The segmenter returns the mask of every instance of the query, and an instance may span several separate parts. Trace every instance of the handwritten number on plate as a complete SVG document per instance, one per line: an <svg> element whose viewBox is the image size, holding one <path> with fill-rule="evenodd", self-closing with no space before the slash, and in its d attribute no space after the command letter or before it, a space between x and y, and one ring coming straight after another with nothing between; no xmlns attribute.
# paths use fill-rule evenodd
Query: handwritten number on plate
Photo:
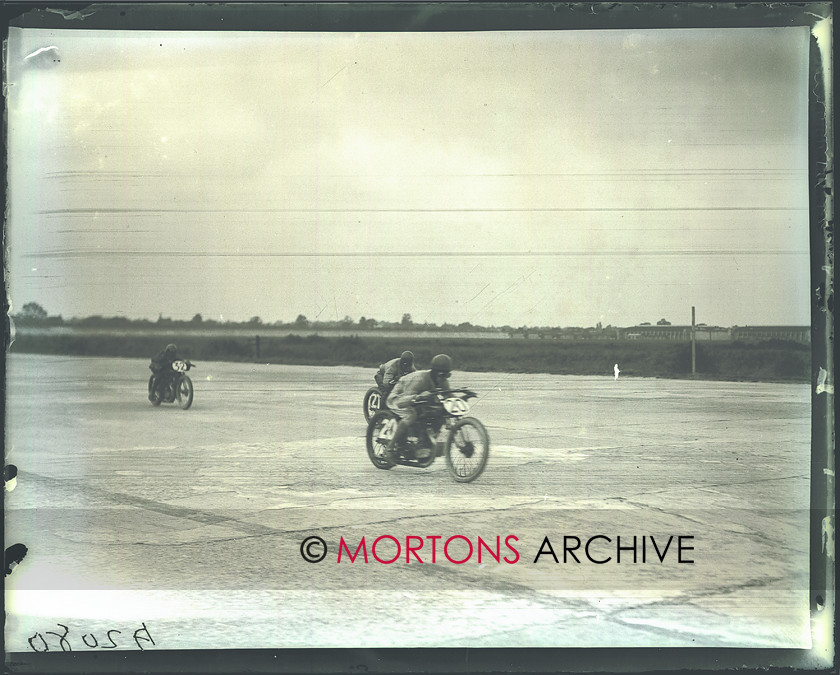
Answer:
<svg viewBox="0 0 840 675"><path fill-rule="evenodd" d="M31 648L36 652L49 652L49 646L41 633L37 633L28 639ZM40 644L43 648L36 647L36 641L40 638Z"/></svg>
<svg viewBox="0 0 840 675"><path fill-rule="evenodd" d="M156 645L150 634L144 622L143 621L142 626L143 627L136 630L133 637L137 645L141 651L145 649L144 648L140 641L147 642L151 642L152 645ZM145 637L143 637L142 633L145 633Z"/></svg>
<svg viewBox="0 0 840 675"><path fill-rule="evenodd" d="M69 628L65 625L58 623L56 624L64 629L64 634L59 634L55 632L47 631L47 634L51 634L59 637L59 641L62 651L72 651L70 643L65 639L69 632Z"/></svg>
<svg viewBox="0 0 840 675"><path fill-rule="evenodd" d="M111 636L112 633L121 633L121 631L112 629L107 632L107 638L111 641L112 645L113 646L109 646L103 645L102 648L105 649L112 649L117 647L117 645L114 641L114 640Z"/></svg>

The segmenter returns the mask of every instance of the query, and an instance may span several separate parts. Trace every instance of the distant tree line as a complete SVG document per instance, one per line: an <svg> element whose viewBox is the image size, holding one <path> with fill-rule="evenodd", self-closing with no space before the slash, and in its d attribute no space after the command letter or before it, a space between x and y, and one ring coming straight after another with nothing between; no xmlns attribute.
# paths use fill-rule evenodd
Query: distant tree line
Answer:
<svg viewBox="0 0 840 675"><path fill-rule="evenodd" d="M51 316L39 303L29 302L17 313L12 315L15 324L22 327L54 327L58 326L115 329L152 329L241 328L258 329L262 327L300 331L307 330L315 332L334 330L349 331L413 331L477 333L500 333L513 337L541 337L618 338L622 328L597 322L594 327L558 326L482 326L466 321L458 324L448 323L438 324L426 321L421 322L415 321L410 313L404 313L399 322L389 322L363 316L356 320L348 316L336 321L311 320L301 313L292 322L279 321L267 322L255 315L246 321L228 321L205 318L199 313L188 320L172 319L161 315L155 320L130 318L122 316L110 316L94 315L81 318L64 319L61 315ZM671 322L664 318L656 322L656 326L671 326ZM637 326L651 326L650 322L641 322Z"/></svg>
<svg viewBox="0 0 840 675"><path fill-rule="evenodd" d="M411 314L405 312L399 322L389 322L363 316L356 321L349 316L337 321L326 321L310 320L303 314L299 314L293 322L276 321L268 323L257 315L244 322L211 320L197 313L189 320L170 319L160 314L157 320L136 319L120 316L106 317L98 314L82 318L65 319L61 316L49 316L47 311L39 304L31 302L23 306L20 312L12 316L17 326L25 327L45 327L60 326L115 329L194 328L257 328L266 327L277 329L323 331L336 330L349 331L353 330L366 331L425 331L475 333L480 332L501 333L513 336L527 336L531 334L548 335L560 331L560 327L542 326L481 326L467 321L456 324L450 323L418 322L413 320ZM611 333L618 329L611 326L604 327L599 323L593 328L568 327L567 331L593 333L607 332Z"/></svg>
<svg viewBox="0 0 840 675"><path fill-rule="evenodd" d="M480 332L484 331L493 332L512 330L509 325L500 328L475 325L470 322L464 322L457 324L445 323L441 325L429 322L415 322L410 313L404 313L400 322L389 322L363 316L356 321L349 316L337 321L326 321L310 320L302 313L292 322L277 321L265 323L259 315L242 322L217 320L205 318L200 314L195 314L190 320L178 320L159 315L158 320L136 319L120 316L107 317L100 315L94 315L82 318L65 319L61 316L51 316L39 303L31 302L24 305L18 313L12 316L18 326L45 327L56 326L118 328L200 328L209 327L253 328L266 327L295 330L349 330L356 329L361 331L384 330L413 330Z"/></svg>

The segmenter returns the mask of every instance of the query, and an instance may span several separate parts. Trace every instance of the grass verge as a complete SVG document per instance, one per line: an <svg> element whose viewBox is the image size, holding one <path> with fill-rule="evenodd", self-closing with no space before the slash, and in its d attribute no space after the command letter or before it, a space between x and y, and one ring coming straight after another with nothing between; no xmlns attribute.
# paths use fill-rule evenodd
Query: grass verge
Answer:
<svg viewBox="0 0 840 675"><path fill-rule="evenodd" d="M175 342L183 355L195 361L232 361L321 366L347 365L373 368L409 349L413 351L419 368L426 367L434 354L447 353L452 356L456 370L581 375L611 375L616 362L624 376L691 378L691 343L655 341L604 341L504 340L425 338L390 338L305 336L259 337L259 351L256 338L184 335L160 337L147 335L39 335L18 333L9 352L135 358L151 358L168 342ZM811 346L793 342L769 341L761 343L720 342L698 343L696 351L697 376L704 379L809 382L811 377Z"/></svg>

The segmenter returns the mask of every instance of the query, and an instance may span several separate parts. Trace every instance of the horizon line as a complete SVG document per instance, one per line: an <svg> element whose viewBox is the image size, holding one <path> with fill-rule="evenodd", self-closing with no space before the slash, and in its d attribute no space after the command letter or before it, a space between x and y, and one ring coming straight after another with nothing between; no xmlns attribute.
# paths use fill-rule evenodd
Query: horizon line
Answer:
<svg viewBox="0 0 840 675"><path fill-rule="evenodd" d="M347 252L332 251L324 252L267 252L171 251L129 250L121 251L83 250L51 251L39 253L28 253L21 257L25 258L115 257L122 256L182 257L233 257L252 258L277 257L281 258L302 257L369 257L373 258L394 257L591 257L682 256L686 257L701 256L732 256L811 255L809 250L736 249L676 250L657 250L620 251L599 250L595 251L452 251L437 252L417 251L395 251L389 252L369 251Z"/></svg>

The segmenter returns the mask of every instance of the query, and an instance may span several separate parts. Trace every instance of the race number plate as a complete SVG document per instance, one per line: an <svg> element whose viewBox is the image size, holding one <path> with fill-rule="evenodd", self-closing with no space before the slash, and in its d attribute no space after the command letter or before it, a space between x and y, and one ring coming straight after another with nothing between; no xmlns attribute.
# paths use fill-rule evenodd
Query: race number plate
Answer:
<svg viewBox="0 0 840 675"><path fill-rule="evenodd" d="M179 372L185 372L187 369L187 365L185 361L181 360L177 360L172 362L172 370Z"/></svg>
<svg viewBox="0 0 840 675"><path fill-rule="evenodd" d="M468 404L463 400L459 398L448 398L443 401L443 405L446 411L451 415L458 416L466 414L469 410Z"/></svg>
<svg viewBox="0 0 840 675"><path fill-rule="evenodd" d="M393 437L396 430L397 424L397 420L390 418L385 423L381 428L379 434L379 441L390 441Z"/></svg>

